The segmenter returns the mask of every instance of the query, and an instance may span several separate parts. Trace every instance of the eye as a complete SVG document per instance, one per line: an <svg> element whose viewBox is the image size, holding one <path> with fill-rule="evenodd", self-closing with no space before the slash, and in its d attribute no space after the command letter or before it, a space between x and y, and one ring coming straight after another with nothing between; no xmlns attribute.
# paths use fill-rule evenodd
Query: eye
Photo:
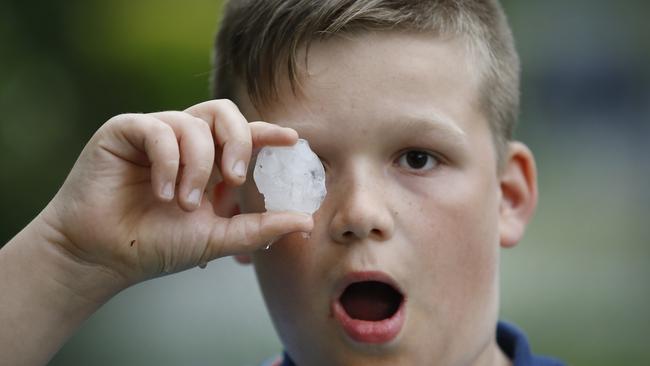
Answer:
<svg viewBox="0 0 650 366"><path fill-rule="evenodd" d="M421 171L426 171L430 170L434 168L439 164L439 160L434 156L430 153L424 151L418 150L410 150L401 155L397 160L397 164L402 167L412 170Z"/></svg>

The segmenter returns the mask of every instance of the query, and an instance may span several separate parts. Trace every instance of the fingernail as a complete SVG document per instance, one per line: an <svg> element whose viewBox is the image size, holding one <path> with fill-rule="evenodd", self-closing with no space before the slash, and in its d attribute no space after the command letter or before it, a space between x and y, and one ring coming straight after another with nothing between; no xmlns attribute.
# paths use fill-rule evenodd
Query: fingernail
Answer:
<svg viewBox="0 0 650 366"><path fill-rule="evenodd" d="M201 191L198 189L193 189L188 196L187 201L188 199L188 202L194 205L198 205L200 201L201 195Z"/></svg>
<svg viewBox="0 0 650 366"><path fill-rule="evenodd" d="M246 166L244 162L245 161L240 160L236 162L233 167L233 173L238 176L241 177L245 177L246 173Z"/></svg>
<svg viewBox="0 0 650 366"><path fill-rule="evenodd" d="M172 199L173 197L174 192L173 190L173 186L171 182L166 182L168 183L164 184L163 188L161 193L163 198L168 199Z"/></svg>

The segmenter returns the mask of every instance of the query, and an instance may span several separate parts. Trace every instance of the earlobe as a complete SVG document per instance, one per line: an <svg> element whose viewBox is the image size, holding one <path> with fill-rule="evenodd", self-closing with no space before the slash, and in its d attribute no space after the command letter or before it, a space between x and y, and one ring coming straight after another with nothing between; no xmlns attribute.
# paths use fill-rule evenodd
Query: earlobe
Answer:
<svg viewBox="0 0 650 366"><path fill-rule="evenodd" d="M537 173L533 154L522 142L510 142L509 149L500 178L501 198L499 218L500 242L502 247L507 248L515 246L522 238L526 227L536 208L538 195L537 186Z"/></svg>

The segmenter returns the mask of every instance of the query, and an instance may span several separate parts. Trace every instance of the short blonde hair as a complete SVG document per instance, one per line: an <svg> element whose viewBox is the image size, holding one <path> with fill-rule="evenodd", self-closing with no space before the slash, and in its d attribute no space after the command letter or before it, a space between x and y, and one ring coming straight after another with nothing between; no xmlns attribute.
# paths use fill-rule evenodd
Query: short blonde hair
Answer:
<svg viewBox="0 0 650 366"><path fill-rule="evenodd" d="M325 39L337 34L363 31L410 30L463 37L480 60L479 71L481 76L480 105L487 115L500 162L503 157L507 143L512 137L519 111L519 60L512 35L502 8L497 0L232 0L226 6L215 46L214 69L212 84L214 98L236 99L236 85L241 81L254 104L258 106L277 100L279 79L287 75L294 94L298 86L297 55L300 47L308 47L312 41Z"/></svg>

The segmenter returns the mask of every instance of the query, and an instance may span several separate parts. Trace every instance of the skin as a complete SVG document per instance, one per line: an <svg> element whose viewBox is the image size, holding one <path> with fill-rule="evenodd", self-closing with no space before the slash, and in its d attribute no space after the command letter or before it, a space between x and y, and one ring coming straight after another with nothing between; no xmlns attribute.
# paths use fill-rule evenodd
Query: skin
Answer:
<svg viewBox="0 0 650 366"><path fill-rule="evenodd" d="M510 142L503 170L497 170L496 152L485 115L478 107L479 78L462 41L426 35L392 32L336 38L311 45L300 94L295 96L285 84L280 88L280 102L257 109L244 95L240 95L242 112L250 119L262 119L294 129L307 140L326 166L328 195L314 217L316 223L309 239L294 234L281 238L270 250L239 257L240 262L253 262L268 309L288 354L300 365L506 365L510 363L495 343L499 288L498 281L500 248L515 245L534 210L537 198L533 156L522 143ZM362 345L346 336L329 311L337 282L351 271L386 271L406 293L406 322L398 337L386 345ZM242 212L263 212L263 201L250 181L239 191ZM404 153L414 150L432 154L425 167L416 169L409 165Z"/></svg>
<svg viewBox="0 0 650 366"><path fill-rule="evenodd" d="M497 365L509 363L493 342L498 303L498 248L513 246L520 239L537 201L533 155L523 144L511 142L503 169L498 172L489 129L476 101L477 79L460 42L410 34L388 33L315 44L311 50L309 74L304 81L304 95L296 98L284 88L282 102L257 112L244 97L240 109L228 100L208 101L181 111L119 115L105 122L88 142L58 193L39 215L0 250L0 354L7 365L44 365L85 319L121 290L145 280L199 266L222 256L237 255L241 261L254 260L267 305L286 348L299 364L391 364ZM253 150L268 145L292 145L299 135L308 139L327 167L329 195L314 217L293 213L261 213L261 204L249 181L237 194L237 187L247 182L245 173ZM401 334L392 344L369 347L350 342L327 314L333 283L348 271L378 269L390 274L404 288L407 298L407 320ZM400 157L408 149L423 149L443 157L434 169L421 172L409 169ZM257 250L280 237L269 252ZM309 241L298 233L311 232Z"/></svg>
<svg viewBox="0 0 650 366"><path fill-rule="evenodd" d="M293 145L298 137L295 131L261 122L248 123L233 103L225 99L198 104L184 111L119 115L106 122L89 141L60 190L43 211L26 227L0 250L0 351L3 365L44 365L83 321L114 295L127 287L150 278L204 265L209 261L223 256L254 251L274 237L292 232L312 230L313 222L310 216L293 213L275 213L236 215L220 212L216 206L229 202L226 198L216 202L211 194L196 195L191 192L213 192L215 184L236 186L244 182L246 169L253 149L268 145ZM171 190L165 191L169 182Z"/></svg>

